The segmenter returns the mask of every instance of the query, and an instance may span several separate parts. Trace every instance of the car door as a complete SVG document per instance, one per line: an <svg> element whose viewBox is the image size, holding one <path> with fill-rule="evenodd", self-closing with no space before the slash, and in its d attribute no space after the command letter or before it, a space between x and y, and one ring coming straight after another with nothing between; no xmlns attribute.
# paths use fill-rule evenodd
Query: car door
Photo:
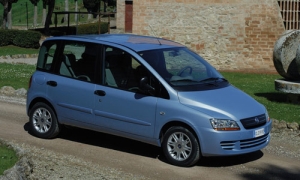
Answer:
<svg viewBox="0 0 300 180"><path fill-rule="evenodd" d="M111 131L111 133L119 135L119 134L136 135L146 137L153 137L155 122L157 101L157 97L139 92L138 84L139 78L136 72L137 69L140 65L138 61L129 54L119 49L108 47L105 48L104 65L104 71L105 77L103 85L96 85L95 96L95 123L106 128L106 131Z"/></svg>
<svg viewBox="0 0 300 180"><path fill-rule="evenodd" d="M58 58L55 74L49 74L46 82L48 86L48 96L55 105L57 114L60 121L64 123L77 126L76 121L80 126L79 122L84 123L93 124L94 119L95 120L93 112L94 104L94 93L95 89L94 76L93 72L95 72L96 62L96 58L97 54L88 54L91 56L83 55L89 52L98 52L93 49L88 48L96 48L97 45L90 44L82 42L69 41L65 41L61 47L61 51L58 52L55 57Z"/></svg>

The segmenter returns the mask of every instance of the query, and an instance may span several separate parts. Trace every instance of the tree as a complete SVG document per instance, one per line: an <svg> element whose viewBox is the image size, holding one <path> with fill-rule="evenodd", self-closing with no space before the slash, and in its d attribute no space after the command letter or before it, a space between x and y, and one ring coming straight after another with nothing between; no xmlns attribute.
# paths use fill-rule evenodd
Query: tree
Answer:
<svg viewBox="0 0 300 180"><path fill-rule="evenodd" d="M75 0L75 12L78 12L78 2L79 1ZM75 14L75 22L77 22L78 18L78 14Z"/></svg>
<svg viewBox="0 0 300 180"><path fill-rule="evenodd" d="M47 17L46 18L45 25L44 30L45 28L45 34L48 35L50 34L50 30L49 29L51 22L52 15L54 10L55 4L55 0L44 0L42 1L47 1L48 9Z"/></svg>
<svg viewBox="0 0 300 180"><path fill-rule="evenodd" d="M65 10L66 12L69 11L69 5L68 0L65 0ZM68 14L65 14L64 19L65 22L68 22Z"/></svg>
<svg viewBox="0 0 300 180"><path fill-rule="evenodd" d="M11 29L12 25L12 14L11 16L12 12L11 13L12 9L12 3L15 3L19 0L0 0L0 2L4 7L3 15L3 19L2 28L7 29L5 28Z"/></svg>
<svg viewBox="0 0 300 180"><path fill-rule="evenodd" d="M83 0L84 7L86 8L89 13L98 12L99 12L99 10L100 0ZM98 16L94 14L94 18L95 18ZM88 19L90 19L90 14L89 15Z"/></svg>
<svg viewBox="0 0 300 180"><path fill-rule="evenodd" d="M37 25L37 5L39 1L40 0L30 0L31 2L34 6L34 12L33 25L34 29Z"/></svg>
<svg viewBox="0 0 300 180"><path fill-rule="evenodd" d="M44 27L45 24L47 12L46 7L47 9L47 6L48 0L42 0L43 2L43 10L42 15L43 13L42 18L42 24Z"/></svg>

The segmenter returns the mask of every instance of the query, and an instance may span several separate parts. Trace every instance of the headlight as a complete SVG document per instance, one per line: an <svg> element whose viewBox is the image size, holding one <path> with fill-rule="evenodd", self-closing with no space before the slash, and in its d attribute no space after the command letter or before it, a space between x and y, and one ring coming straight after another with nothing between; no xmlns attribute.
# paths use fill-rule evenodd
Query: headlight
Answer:
<svg viewBox="0 0 300 180"><path fill-rule="evenodd" d="M266 122L269 122L270 120L270 119L267 109L265 113L266 118Z"/></svg>
<svg viewBox="0 0 300 180"><path fill-rule="evenodd" d="M240 128L236 122L237 121L231 120L216 119L212 118L214 119L210 119L211 124L214 130L221 131L231 131L240 130Z"/></svg>

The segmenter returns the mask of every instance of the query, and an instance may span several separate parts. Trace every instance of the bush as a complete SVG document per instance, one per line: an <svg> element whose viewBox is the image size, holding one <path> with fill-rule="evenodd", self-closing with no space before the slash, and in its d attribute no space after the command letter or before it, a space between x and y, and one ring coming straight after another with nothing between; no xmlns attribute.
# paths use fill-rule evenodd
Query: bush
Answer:
<svg viewBox="0 0 300 180"><path fill-rule="evenodd" d="M4 46L11 45L13 44L13 40L15 37L17 33L17 31L15 30L7 30L4 29L0 30L0 46Z"/></svg>
<svg viewBox="0 0 300 180"><path fill-rule="evenodd" d="M99 32L99 27L98 23L92 23L88 24L81 24L77 26L75 25L67 27L67 26L54 27L50 27L50 32L51 36L55 36L70 35L74 35L79 34L77 35L88 34L98 34ZM108 31L108 23L106 22L101 22L101 28L100 26L101 32L101 34L107 33ZM44 28L37 28L33 30L39 32L41 33L44 33ZM77 31L76 29L77 27Z"/></svg>
<svg viewBox="0 0 300 180"><path fill-rule="evenodd" d="M41 34L37 32L33 31L19 31L16 35L14 39L13 40L13 44L16 46L27 48L39 48L40 44L39 43L40 37L41 39Z"/></svg>
<svg viewBox="0 0 300 180"><path fill-rule="evenodd" d="M17 46L27 48L39 48L39 41L41 37L41 34L38 32L27 30L0 30L0 46L14 45Z"/></svg>
<svg viewBox="0 0 300 180"><path fill-rule="evenodd" d="M77 34L99 34L99 24L97 23L92 23L88 24L83 24L78 26L77 30ZM100 33L103 34L108 32L108 23L106 22L102 22L100 28Z"/></svg>

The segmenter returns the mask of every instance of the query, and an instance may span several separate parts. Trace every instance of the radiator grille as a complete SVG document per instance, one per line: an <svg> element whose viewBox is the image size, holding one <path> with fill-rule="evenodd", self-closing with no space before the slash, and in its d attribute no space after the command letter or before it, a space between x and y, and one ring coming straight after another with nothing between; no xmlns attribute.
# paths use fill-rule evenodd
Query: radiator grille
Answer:
<svg viewBox="0 0 300 180"><path fill-rule="evenodd" d="M246 130L247 129L251 129L256 128L262 126L266 124L266 118L265 114L263 114L261 115L252 117L240 120L240 121Z"/></svg>

